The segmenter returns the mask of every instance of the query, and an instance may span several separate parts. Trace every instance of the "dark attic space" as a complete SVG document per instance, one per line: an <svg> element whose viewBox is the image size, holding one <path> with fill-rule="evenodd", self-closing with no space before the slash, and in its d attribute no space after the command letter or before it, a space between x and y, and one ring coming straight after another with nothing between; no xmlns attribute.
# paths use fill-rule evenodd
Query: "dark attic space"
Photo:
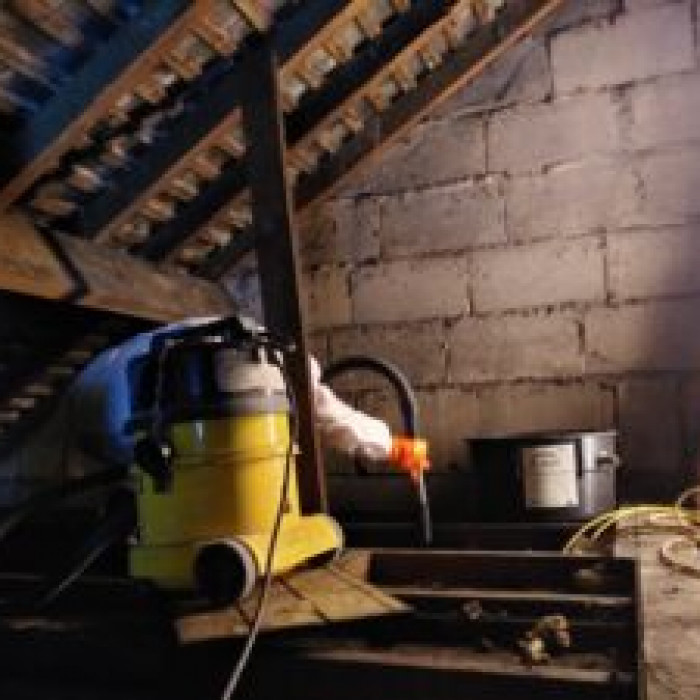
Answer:
<svg viewBox="0 0 700 700"><path fill-rule="evenodd" d="M698 700L700 689L700 0L0 0L0 699L8 700L324 700L405 698L409 700Z"/></svg>

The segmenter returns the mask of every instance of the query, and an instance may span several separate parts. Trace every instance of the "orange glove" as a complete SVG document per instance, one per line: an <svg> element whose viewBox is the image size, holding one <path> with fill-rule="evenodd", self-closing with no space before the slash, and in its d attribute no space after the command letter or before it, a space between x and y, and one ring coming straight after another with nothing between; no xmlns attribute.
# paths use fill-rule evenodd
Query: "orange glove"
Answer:
<svg viewBox="0 0 700 700"><path fill-rule="evenodd" d="M400 468L407 471L413 480L417 481L422 472L430 468L430 463L428 457L428 445L427 441L423 439L395 436L392 438L392 446L389 460Z"/></svg>

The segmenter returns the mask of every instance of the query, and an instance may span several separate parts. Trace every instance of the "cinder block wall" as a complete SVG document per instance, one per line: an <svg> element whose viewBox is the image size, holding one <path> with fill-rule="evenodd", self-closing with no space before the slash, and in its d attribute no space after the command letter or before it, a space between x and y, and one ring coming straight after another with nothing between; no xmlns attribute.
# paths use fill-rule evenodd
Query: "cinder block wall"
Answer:
<svg viewBox="0 0 700 700"><path fill-rule="evenodd" d="M302 241L313 348L324 360L355 352L372 352L393 360L406 370L418 391L436 468L460 468L464 465L463 438L538 430L619 427L626 466L622 481L626 498L666 498L695 478L700 429L700 68L697 13L700 2L651 0L572 0L541 33L515 49L477 82L454 97L339 191L335 198L305 217ZM363 403L383 415L393 416L388 397L370 390Z"/></svg>

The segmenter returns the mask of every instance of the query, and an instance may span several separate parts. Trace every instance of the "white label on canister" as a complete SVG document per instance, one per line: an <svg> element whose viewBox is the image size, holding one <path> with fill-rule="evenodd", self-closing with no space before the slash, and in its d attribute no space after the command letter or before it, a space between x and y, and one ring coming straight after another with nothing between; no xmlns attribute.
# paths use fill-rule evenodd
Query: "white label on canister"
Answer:
<svg viewBox="0 0 700 700"><path fill-rule="evenodd" d="M522 464L525 504L526 508L554 508L577 507L579 503L575 448L574 444L529 447L522 450Z"/></svg>

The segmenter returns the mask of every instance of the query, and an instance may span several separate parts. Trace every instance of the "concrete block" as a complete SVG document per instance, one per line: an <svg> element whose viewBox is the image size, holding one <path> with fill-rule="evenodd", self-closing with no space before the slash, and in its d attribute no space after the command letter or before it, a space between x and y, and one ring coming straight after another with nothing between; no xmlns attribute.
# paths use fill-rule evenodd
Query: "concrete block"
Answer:
<svg viewBox="0 0 700 700"><path fill-rule="evenodd" d="M546 241L500 250L476 252L472 258L472 289L474 310L478 313L490 311L547 306L573 302L592 302L605 300L604 259L599 241L595 237L564 241Z"/></svg>
<svg viewBox="0 0 700 700"><path fill-rule="evenodd" d="M622 0L575 0L565 2L546 23L544 29L545 33L554 33L586 23L614 18L620 11Z"/></svg>
<svg viewBox="0 0 700 700"><path fill-rule="evenodd" d="M616 106L609 94L596 94L557 100L547 104L522 107L502 111L494 114L488 125L487 138L489 171L510 173L539 171L548 166L614 152L620 148L620 137Z"/></svg>
<svg viewBox="0 0 700 700"><path fill-rule="evenodd" d="M665 229L650 231L635 231L608 236L608 276L610 293L614 300L644 299L700 292L700 231L695 226L678 229Z"/></svg>
<svg viewBox="0 0 700 700"><path fill-rule="evenodd" d="M485 125L481 117L454 115L447 119L438 121L431 120L414 127L405 138L388 149L375 163L380 172L372 191L385 192L396 192L461 180L486 173Z"/></svg>
<svg viewBox="0 0 700 700"><path fill-rule="evenodd" d="M638 206L637 181L630 167L618 161L603 159L561 165L543 174L511 178L506 187L507 236L512 240L530 240L541 238L575 235L604 230L629 218Z"/></svg>
<svg viewBox="0 0 700 700"><path fill-rule="evenodd" d="M326 264L359 262L376 258L379 254L379 238L380 204L378 199L368 198L336 199L320 204L304 215L300 221L300 247L302 263L306 267Z"/></svg>
<svg viewBox="0 0 700 700"><path fill-rule="evenodd" d="M567 384L540 383L483 388L479 392L480 417L476 436L489 437L537 432L552 432L575 431L587 429L608 429L614 427L614 393L610 388L595 382L578 382Z"/></svg>
<svg viewBox="0 0 700 700"><path fill-rule="evenodd" d="M517 103L532 103L544 101L551 95L552 83L548 54L542 36L526 38L513 47L455 94L432 112L431 116L437 118L445 118L457 113L477 113Z"/></svg>
<svg viewBox="0 0 700 700"><path fill-rule="evenodd" d="M449 381L459 383L490 382L528 378L543 378L579 375L583 369L583 358L579 345L579 332L576 320L567 315L508 316L482 319L470 317L457 322L448 333L449 357Z"/></svg>
<svg viewBox="0 0 700 700"><path fill-rule="evenodd" d="M551 432L612 427L614 419L614 396L611 390L593 382L580 382L575 384L524 384L468 389L456 387L442 388L434 392L431 400L425 402L426 432L431 442L433 459L437 467L464 468L469 465L469 452L466 441L478 437L493 437L540 431ZM420 398L422 408L424 398L421 393Z"/></svg>
<svg viewBox="0 0 700 700"><path fill-rule="evenodd" d="M683 482L682 454L679 415L679 399L676 379L629 379L620 383L618 390L618 403L621 455L624 463L620 471L620 485L623 498L659 501L667 501L676 496Z"/></svg>
<svg viewBox="0 0 700 700"><path fill-rule="evenodd" d="M614 23L603 26L585 26L559 34L552 39L551 51L555 91L559 95L581 89L594 89L692 69L695 64L694 42L690 3L685 2L664 5L622 15Z"/></svg>
<svg viewBox="0 0 700 700"><path fill-rule="evenodd" d="M505 241L504 202L499 181L488 177L485 181L466 183L418 193L389 197L384 201L380 236L383 255L388 258L401 256L466 249Z"/></svg>
<svg viewBox="0 0 700 700"><path fill-rule="evenodd" d="M700 111L700 75L694 73L685 75L669 76L650 83L635 85L627 92L631 108L631 122L628 134L630 145L634 148L655 148L662 145L700 140L700 120L696 118Z"/></svg>
<svg viewBox="0 0 700 700"><path fill-rule="evenodd" d="M331 355L334 360L353 354L364 354L375 355L394 363L407 374L410 381L417 386L437 384L444 380L446 371L446 347L444 323L435 321L401 325L389 328L376 326L358 327L333 331L330 335ZM363 382L358 382L358 386L362 387Z"/></svg>
<svg viewBox="0 0 700 700"><path fill-rule="evenodd" d="M700 328L698 321L700 310L700 300L695 298L683 301L653 302L609 308L596 308L585 315L585 327L586 371L598 373L618 373L649 370L686 370L700 367Z"/></svg>
<svg viewBox="0 0 700 700"><path fill-rule="evenodd" d="M376 156L368 160L347 177L338 191L338 195L343 198L401 192L414 187L425 187L484 174L486 164L484 123L481 117L449 113L449 119L441 120L430 119L418 124Z"/></svg>
<svg viewBox="0 0 700 700"><path fill-rule="evenodd" d="M440 388L434 394L430 405L433 415L429 416L428 435L431 442L431 453L433 461L437 468L443 467L447 469L464 468L468 466L468 451L465 444L465 438L474 434L478 430L480 419L480 402L478 393L473 390L458 388Z"/></svg>
<svg viewBox="0 0 700 700"><path fill-rule="evenodd" d="M430 318L453 317L469 312L469 296L465 260L458 258L443 259L428 259L387 263L359 268L352 276L352 294L353 320L357 323L366 323L388 321L411 321Z"/></svg>
<svg viewBox="0 0 700 700"><path fill-rule="evenodd" d="M667 4L680 3L687 1L685 0L624 0L625 12L629 13L634 11L647 9L651 7Z"/></svg>
<svg viewBox="0 0 700 700"><path fill-rule="evenodd" d="M352 314L349 287L349 271L347 267L325 267L305 273L303 280L303 287L306 297L306 318L310 329L319 329L347 325L351 322Z"/></svg>
<svg viewBox="0 0 700 700"><path fill-rule="evenodd" d="M697 218L700 212L700 149L694 148L654 153L642 158L637 165L640 181L640 203L637 210L627 215L625 223L629 226L646 226L683 223Z"/></svg>

